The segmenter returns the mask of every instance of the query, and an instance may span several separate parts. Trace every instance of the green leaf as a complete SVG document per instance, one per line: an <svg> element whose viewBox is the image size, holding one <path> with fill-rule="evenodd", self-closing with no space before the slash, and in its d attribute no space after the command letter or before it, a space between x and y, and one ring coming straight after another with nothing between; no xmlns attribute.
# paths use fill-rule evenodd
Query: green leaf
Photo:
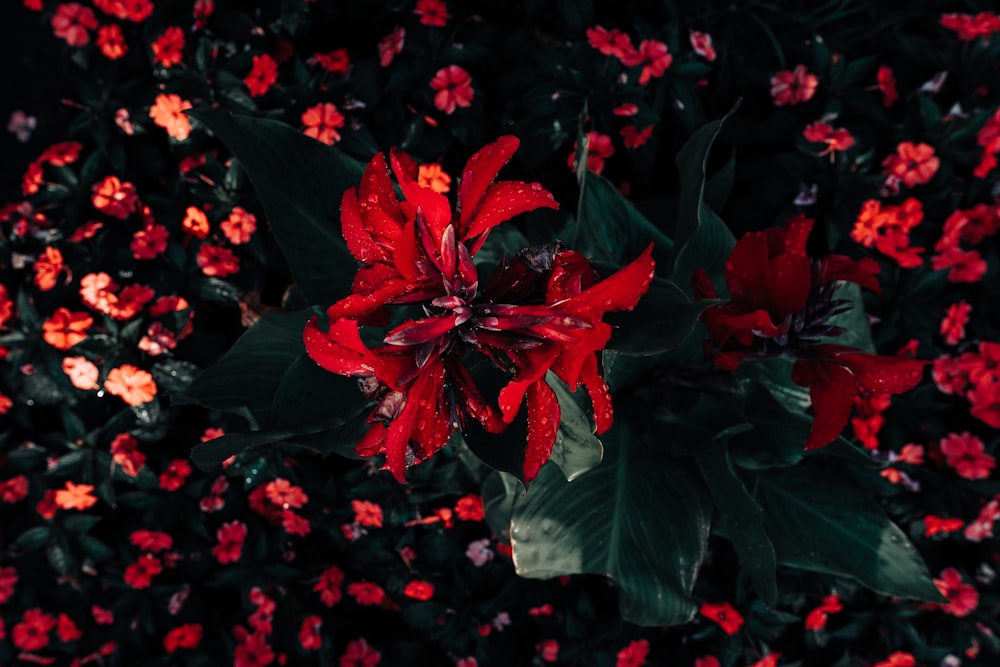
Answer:
<svg viewBox="0 0 1000 667"><path fill-rule="evenodd" d="M234 153L255 185L272 230L288 261L293 278L310 304L329 305L346 294L355 271L355 263L348 253L340 232L339 217L340 203L343 192L360 180L364 165L335 149L304 135L288 125L272 120L235 115L221 110L196 110L189 113L209 128Z"/></svg>
<svg viewBox="0 0 1000 667"><path fill-rule="evenodd" d="M259 421L264 422L269 418L275 394L287 369L304 351L302 334L306 321L314 314L311 310L291 313L269 314L262 317L238 339L231 349L217 362L195 377L185 391L175 397L175 402L182 404L195 402L209 408L225 411L238 411L247 407Z"/></svg>
<svg viewBox="0 0 1000 667"><path fill-rule="evenodd" d="M831 471L802 463L792 472L785 470L771 470L758 473L757 497L764 511L764 528L772 539L780 562L801 569L849 577L882 594L933 602L946 602L936 588L920 555L901 529L891 522L879 505L845 479Z"/></svg>
<svg viewBox="0 0 1000 667"><path fill-rule="evenodd" d="M609 314L606 319L615 329L607 349L630 356L652 356L672 350L679 345L690 335L704 310L717 302L709 299L691 301L682 289L670 281L655 276L650 284L649 289L632 311L623 311Z"/></svg>
<svg viewBox="0 0 1000 667"><path fill-rule="evenodd" d="M642 253L649 244L654 244L654 258L658 263L668 267L672 261L673 241L664 233L634 208L606 178L586 169L586 174L581 184L582 194L577 213L577 234L572 248L593 259L619 265L624 265Z"/></svg>
<svg viewBox="0 0 1000 667"><path fill-rule="evenodd" d="M735 173L735 151L724 166L717 172L706 180L704 192L704 203L715 212L721 212L727 202L732 190Z"/></svg>
<svg viewBox="0 0 1000 667"><path fill-rule="evenodd" d="M317 432L321 428L317 426L304 426L298 429L272 430L261 430L244 433L228 434L196 445L191 452L191 457L195 464L203 471L211 471L231 456L243 453L253 449L282 442L290 441L296 437Z"/></svg>
<svg viewBox="0 0 1000 667"><path fill-rule="evenodd" d="M485 520L490 529L504 542L510 542L510 526L514 503L518 495L523 493L523 487L515 476L498 471L493 471L483 481L481 491L484 506Z"/></svg>
<svg viewBox="0 0 1000 667"><path fill-rule="evenodd" d="M672 275L675 282L688 292L694 269L703 268L714 282L721 278L726 260L736 241L732 233L723 221L705 202L706 182L706 165L709 152L724 122L738 107L734 107L726 116L702 127L687 141L677 156L676 161L680 175L679 209L675 242L676 257Z"/></svg>
<svg viewBox="0 0 1000 667"><path fill-rule="evenodd" d="M23 550L28 551L36 550L47 544L51 537L52 533L50 526L46 525L32 527L20 535L14 542L17 547Z"/></svg>
<svg viewBox="0 0 1000 667"><path fill-rule="evenodd" d="M600 439L594 433L594 429L590 415L592 411L590 400L585 391L579 388L573 392L551 371L546 374L546 380L555 393L559 403L561 416L556 438L550 458L561 470L568 481L572 481L589 470L600 464L603 456L603 446Z"/></svg>
<svg viewBox="0 0 1000 667"><path fill-rule="evenodd" d="M606 454L604 463L569 483L555 465L545 465L526 495L515 500L511 531L515 566L521 577L546 578L567 574L588 573L610 576L621 589L621 612L626 621L644 625L674 625L690 620L697 609L689 599L708 539L712 507L707 491L690 459L670 459L639 439L628 427L629 421L621 418L605 436Z"/></svg>
<svg viewBox="0 0 1000 667"><path fill-rule="evenodd" d="M769 606L773 606L777 601L776 560L774 547L764 528L762 510L749 493L730 462L727 451L728 439L718 438L699 449L695 458L718 510L724 534L734 546L743 569L747 574L761 599Z"/></svg>
<svg viewBox="0 0 1000 667"><path fill-rule="evenodd" d="M865 309L860 285L845 282L840 284L835 297L849 302L843 306L848 309L831 318L828 323L848 330L844 335L826 338L826 342L858 348L865 352L872 354L876 352L867 315Z"/></svg>

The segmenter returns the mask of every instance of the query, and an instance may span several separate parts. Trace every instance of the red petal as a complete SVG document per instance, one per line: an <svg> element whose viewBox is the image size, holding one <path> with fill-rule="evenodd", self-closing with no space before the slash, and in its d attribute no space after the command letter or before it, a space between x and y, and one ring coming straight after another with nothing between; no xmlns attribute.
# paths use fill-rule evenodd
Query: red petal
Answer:
<svg viewBox="0 0 1000 667"><path fill-rule="evenodd" d="M877 277L881 271L881 267L877 261L871 258L864 258L858 262L842 255L830 255L823 259L823 282L832 282L838 280L853 282L880 294L881 290Z"/></svg>
<svg viewBox="0 0 1000 667"><path fill-rule="evenodd" d="M406 322L392 330L384 339L385 344L408 346L428 342L446 334L456 327L456 315L448 315L441 317L424 318L419 320Z"/></svg>
<svg viewBox="0 0 1000 667"><path fill-rule="evenodd" d="M592 354L584 363L581 369L581 376L593 406L596 428L596 433L601 434L608 430L613 422L613 408L610 393L606 383L598 371L597 354Z"/></svg>
<svg viewBox="0 0 1000 667"><path fill-rule="evenodd" d="M358 200L365 226L374 237L381 237L388 244L399 234L404 220L395 191L390 180L384 156L379 152L371 160L365 170L360 184Z"/></svg>
<svg viewBox="0 0 1000 667"><path fill-rule="evenodd" d="M762 232L749 232L739 239L728 257L725 267L726 281L732 300L746 302L758 307L764 307L767 291L764 277L768 256L768 246L766 234Z"/></svg>
<svg viewBox="0 0 1000 667"><path fill-rule="evenodd" d="M356 190L352 187L344 193L341 205L341 216L342 234L351 253L358 261L368 264L387 259L387 253L372 238L362 221L361 207L358 202Z"/></svg>
<svg viewBox="0 0 1000 667"><path fill-rule="evenodd" d="M763 278L767 292L768 308L773 320L781 322L789 315L804 309L811 287L811 263L807 256L785 254L769 259Z"/></svg>
<svg viewBox="0 0 1000 667"><path fill-rule="evenodd" d="M471 221L462 221L464 233L460 236L463 241L471 239L487 232L495 226L520 214L542 207L558 209L558 204L550 193L537 183L528 184L520 181L503 181L490 186L483 197L477 213Z"/></svg>
<svg viewBox="0 0 1000 667"><path fill-rule="evenodd" d="M655 263L651 256L653 247L651 243L643 253L629 264L603 280L586 289L578 295L567 300L560 304L560 308L580 314L589 313L599 317L610 311L631 310L646 291L654 275Z"/></svg>
<svg viewBox="0 0 1000 667"><path fill-rule="evenodd" d="M696 298L701 299L718 299L719 295L704 269L699 268L694 271L692 279L692 289Z"/></svg>
<svg viewBox="0 0 1000 667"><path fill-rule="evenodd" d="M408 154L396 148L390 149L390 161L393 172L401 185L416 181L418 177L419 169L417 162Z"/></svg>
<svg viewBox="0 0 1000 667"><path fill-rule="evenodd" d="M521 354L525 362L524 367L518 370L517 379L510 382L499 392L498 403L505 423L511 423L519 411L522 400L529 386L541 379L551 366L558 352L558 348L553 345L546 345L541 347L524 350Z"/></svg>
<svg viewBox="0 0 1000 667"><path fill-rule="evenodd" d="M355 451L359 456L372 456L384 452L385 438L387 430L385 426L382 422L375 422L368 430L356 446Z"/></svg>
<svg viewBox="0 0 1000 667"><path fill-rule="evenodd" d="M527 415L528 430L524 464L525 480L530 481L536 477L541 467L549 458L556 439L561 413L556 395L543 379L531 384L527 391L528 410Z"/></svg>
<svg viewBox="0 0 1000 667"><path fill-rule="evenodd" d="M317 317L312 317L304 328L303 339L308 356L324 369L337 374L346 376L375 374L378 358L365 346L360 337L358 324L355 320L342 319L332 322L327 333L322 332L317 325Z"/></svg>
<svg viewBox="0 0 1000 667"><path fill-rule="evenodd" d="M593 329L585 330L580 330L576 333L578 341L561 346L559 356L552 365L552 369L571 389L575 389L582 380L582 370L588 359L593 357L596 353L604 349L611 336L611 326L603 322L596 322Z"/></svg>
<svg viewBox="0 0 1000 667"><path fill-rule="evenodd" d="M491 184L516 151L519 145L519 138L512 136L502 136L496 141L485 146L471 157L463 169L458 192L458 203L461 213L460 222L463 231L468 228L468 223L478 214L482 198Z"/></svg>
<svg viewBox="0 0 1000 667"><path fill-rule="evenodd" d="M787 254L795 256L806 257L806 250L807 242L815 221L800 213L792 218L787 220L783 228L774 228L766 230L769 242L770 255Z"/></svg>
<svg viewBox="0 0 1000 667"><path fill-rule="evenodd" d="M416 207L431 230L436 242L434 246L438 246L445 227L451 223L452 214L450 202L445 195L421 186L416 181L402 185L402 190L408 203Z"/></svg>
<svg viewBox="0 0 1000 667"><path fill-rule="evenodd" d="M385 466L400 483L405 483L407 453L410 447L410 442L418 423L418 415L426 410L428 400L438 400L442 392L443 373L435 372L441 368L440 364L432 364L424 368L406 391L405 404L399 414L390 424L385 442L386 458ZM421 443L429 448L434 443Z"/></svg>
<svg viewBox="0 0 1000 667"><path fill-rule="evenodd" d="M835 356L837 362L846 366L854 373L860 386L866 390L874 393L895 394L910 390L922 380L924 366L929 362L890 356L882 356L860 353L840 353Z"/></svg>
<svg viewBox="0 0 1000 667"><path fill-rule="evenodd" d="M839 436L849 421L854 399L858 392L858 382L850 371L832 361L800 361L796 362L793 368L792 380L801 386L808 386L815 418L805 449L814 449L829 444Z"/></svg>
<svg viewBox="0 0 1000 667"><path fill-rule="evenodd" d="M417 264L417 260L421 255L415 231L415 221L408 221L404 226L402 232L396 240L393 252L393 261L396 268L403 277L412 282L418 282L424 277Z"/></svg>

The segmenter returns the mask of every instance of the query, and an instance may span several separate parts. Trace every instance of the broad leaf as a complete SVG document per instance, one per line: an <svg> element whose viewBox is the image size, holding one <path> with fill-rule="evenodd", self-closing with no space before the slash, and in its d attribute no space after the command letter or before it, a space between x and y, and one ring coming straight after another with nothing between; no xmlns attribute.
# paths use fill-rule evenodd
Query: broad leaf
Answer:
<svg viewBox="0 0 1000 667"><path fill-rule="evenodd" d="M920 555L901 529L891 522L879 505L841 476L803 463L793 470L771 470L757 474L757 497L764 512L764 528L773 541L779 562L802 569L849 577L882 594L935 602L946 602L937 590Z"/></svg>
<svg viewBox="0 0 1000 667"><path fill-rule="evenodd" d="M237 411L247 407L262 424L268 420L275 394L287 369L304 351L302 334L306 321L315 314L309 310L292 313L269 314L262 317L238 339L231 349L217 362L198 375L184 391L175 397L175 401L182 404L195 402L212 409L227 411Z"/></svg>
<svg viewBox="0 0 1000 667"><path fill-rule="evenodd" d="M657 277L651 282L648 290L632 311L623 311L609 314L606 320L616 328L607 348L619 353L632 356L651 356L672 350L683 342L691 334L705 309L714 304L716 300L701 300L693 301L676 285L670 281Z"/></svg>
<svg viewBox="0 0 1000 667"><path fill-rule="evenodd" d="M494 470L483 480L481 491L484 506L485 520L490 529L505 542L509 542L510 525L515 499L524 493L524 488L514 476Z"/></svg>
<svg viewBox="0 0 1000 667"><path fill-rule="evenodd" d="M317 432L320 427L311 427L306 426L296 429L274 430L261 430L244 433L228 434L196 445L191 452L191 457L194 462L201 470L208 471L212 470L231 456L243 453L256 448L291 440L297 436Z"/></svg>
<svg viewBox="0 0 1000 667"><path fill-rule="evenodd" d="M589 470L600 464L603 456L603 446L600 439L594 433L591 403L584 389L578 388L573 393L554 373L548 372L546 380L553 390L559 402L561 417L556 439L550 459L560 468L568 481L572 481Z"/></svg>
<svg viewBox="0 0 1000 667"><path fill-rule="evenodd" d="M673 241L664 233L634 208L606 178L586 169L586 174L581 183L582 191L577 214L575 239L572 247L593 259L620 265L628 263L644 251L649 244L654 244L653 255L658 264L668 268L673 260Z"/></svg>
<svg viewBox="0 0 1000 667"><path fill-rule="evenodd" d="M515 566L521 576L544 579L565 574L588 573L605 575L614 579L621 591L621 613L626 620L643 625L679 624L691 620L696 610L690 599L697 571L703 558L710 527L712 508L708 494L691 460L670 459L629 431L627 419L622 419L605 435L606 455L602 464L568 483L555 465L545 465L526 495L515 500L511 529Z"/></svg>
<svg viewBox="0 0 1000 667"><path fill-rule="evenodd" d="M836 298L849 302L843 306L844 311L830 319L830 324L847 330L842 336L831 337L825 340L831 343L858 348L868 353L876 352L867 315L865 309L862 294L862 288L854 283L842 283L835 294Z"/></svg>
<svg viewBox="0 0 1000 667"><path fill-rule="evenodd" d="M727 451L728 439L718 438L700 448L695 458L718 510L723 531L728 540L733 544L742 567L749 577L757 593L767 605L773 606L777 600L776 559L774 547L764 528L764 517L760 507L746 489L729 460Z"/></svg>
<svg viewBox="0 0 1000 667"><path fill-rule="evenodd" d="M356 267L340 234L339 213L342 194L359 181L365 166L335 149L304 135L290 126L273 120L236 115L220 110L197 110L189 113L208 127L235 155L255 185L272 230L287 259L295 282L310 304L328 305L347 294Z"/></svg>
<svg viewBox="0 0 1000 667"><path fill-rule="evenodd" d="M725 262L736 241L732 233L723 221L705 202L706 165L709 152L725 120L735 111L735 107L727 115L699 129L686 143L677 156L676 161L680 175L680 197L675 246L676 257L672 275L674 280L682 289L689 290L694 269L703 268L716 284L720 284Z"/></svg>

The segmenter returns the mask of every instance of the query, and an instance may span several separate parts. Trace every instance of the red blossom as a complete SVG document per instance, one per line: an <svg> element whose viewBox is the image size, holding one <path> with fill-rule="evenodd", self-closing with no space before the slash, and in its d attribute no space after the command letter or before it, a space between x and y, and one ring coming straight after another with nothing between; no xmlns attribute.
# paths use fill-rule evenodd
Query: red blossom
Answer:
<svg viewBox="0 0 1000 667"><path fill-rule="evenodd" d="M922 519L925 527L924 536L929 537L939 534L952 532L960 530L965 526L964 521L958 518L953 518L939 517L928 514Z"/></svg>
<svg viewBox="0 0 1000 667"><path fill-rule="evenodd" d="M983 440L967 432L959 434L950 434L940 441L940 449L946 458L947 464L953 467L960 477L971 480L988 478L996 463L994 457L985 453Z"/></svg>
<svg viewBox="0 0 1000 667"><path fill-rule="evenodd" d="M735 635L745 622L741 614L727 602L715 603L703 602L700 608L700 614L708 618L718 624L727 635Z"/></svg>
<svg viewBox="0 0 1000 667"><path fill-rule="evenodd" d="M413 13L420 17L420 22L424 25L435 27L444 27L451 17L448 12L446 3L442 0L417 0Z"/></svg>
<svg viewBox="0 0 1000 667"><path fill-rule="evenodd" d="M144 554L135 562L126 567L124 574L124 582L135 589L140 589L149 587L154 576L162 572L163 567L161 561L155 556L148 554Z"/></svg>
<svg viewBox="0 0 1000 667"><path fill-rule="evenodd" d="M586 169L598 174L602 173L606 159L612 156L615 152L613 143L610 136L591 131L586 133L587 159ZM573 150L570 154L567 163L571 169L576 169L576 156L579 146L574 142Z"/></svg>
<svg viewBox="0 0 1000 667"><path fill-rule="evenodd" d="M650 649L649 641L645 639L639 639L631 642L617 653L615 667L641 667L646 664L646 659L649 653Z"/></svg>
<svg viewBox="0 0 1000 667"><path fill-rule="evenodd" d="M317 53L312 57L322 68L331 73L346 74L350 71L350 59L348 50L344 47L327 53Z"/></svg>
<svg viewBox="0 0 1000 667"><path fill-rule="evenodd" d="M376 584L369 582L355 582L348 585L347 591L355 600L359 605L368 606L374 606L381 605L385 599L385 593L383 589Z"/></svg>
<svg viewBox="0 0 1000 667"><path fill-rule="evenodd" d="M45 648L50 642L49 633L57 626L57 619L50 614L44 612L38 608L33 608L25 611L20 622L13 626L11 633L11 640L14 646L24 651L33 652Z"/></svg>
<svg viewBox="0 0 1000 667"><path fill-rule="evenodd" d="M5 604L13 595L17 583L19 579L16 569L13 567L0 567L0 605Z"/></svg>
<svg viewBox="0 0 1000 667"><path fill-rule="evenodd" d="M629 67L642 66L638 81L638 85L644 85L649 82L651 78L660 78L670 66L673 59L666 44L656 40L643 40L635 51L625 54L622 58L622 63Z"/></svg>
<svg viewBox="0 0 1000 667"><path fill-rule="evenodd" d="M305 127L304 134L328 145L332 145L339 141L341 137L339 130L345 123L345 118L334 104L328 102L316 105L304 111L300 119Z"/></svg>
<svg viewBox="0 0 1000 667"><path fill-rule="evenodd" d="M328 607L332 607L338 603L342 596L341 587L345 577L344 570L334 565L325 569L321 574L319 579L312 590L320 593L320 599L323 604Z"/></svg>
<svg viewBox="0 0 1000 667"><path fill-rule="evenodd" d="M458 65L451 65L437 71L428 85L435 91L434 104L437 109L448 115L454 113L456 107L469 108L474 97L471 77L467 71Z"/></svg>
<svg viewBox="0 0 1000 667"><path fill-rule="evenodd" d="M936 173L940 164L940 160L935 154L934 148L926 143L914 144L905 140L897 146L897 152L886 157L882 163L885 174L891 178L896 179L909 187L928 183Z"/></svg>
<svg viewBox="0 0 1000 667"><path fill-rule="evenodd" d="M378 504L366 501L356 499L351 501L353 510L355 514L355 521L360 525L372 527L382 527L383 523L383 512L381 508Z"/></svg>
<svg viewBox="0 0 1000 667"><path fill-rule="evenodd" d="M252 97L263 96L278 79L278 63L268 54L254 55L252 59L252 68L244 80L249 92Z"/></svg>
<svg viewBox="0 0 1000 667"><path fill-rule="evenodd" d="M203 242L196 256L196 261L203 274L222 278L238 273L240 268L240 260L230 249Z"/></svg>
<svg viewBox="0 0 1000 667"><path fill-rule="evenodd" d="M299 641L302 648L307 651L313 651L321 648L323 641L320 632L322 625L322 619L318 616L312 615L304 618L301 624L299 632Z"/></svg>
<svg viewBox="0 0 1000 667"><path fill-rule="evenodd" d="M717 55L713 43L711 35L697 31L691 30L689 35L692 48L696 53L704 58L709 62L715 62Z"/></svg>
<svg viewBox="0 0 1000 667"><path fill-rule="evenodd" d="M603 54L620 59L624 59L635 52L635 48L627 34L617 29L606 29L599 25L586 30L586 34L589 44Z"/></svg>
<svg viewBox="0 0 1000 667"><path fill-rule="evenodd" d="M242 555L243 545L247 535L247 525L240 521L234 521L222 525L216 533L217 545L212 548L212 554L220 564L226 564L238 561Z"/></svg>
<svg viewBox="0 0 1000 667"><path fill-rule="evenodd" d="M825 627L828 619L828 615L842 611L843 607L839 595L831 595L824 597L820 605L809 612L805 621L805 626L807 630L818 631Z"/></svg>
<svg viewBox="0 0 1000 667"><path fill-rule="evenodd" d="M941 610L955 617L963 617L969 615L978 607L979 595L974 586L964 583L960 573L954 568L949 567L942 571L939 579L934 579L934 583L942 595L949 600L948 604L937 605Z"/></svg>
<svg viewBox="0 0 1000 667"><path fill-rule="evenodd" d="M799 64L792 71L785 70L777 73L770 79L771 89L771 95L775 106L793 105L802 103L811 99L815 93L819 80L814 74L809 73L805 65Z"/></svg>
<svg viewBox="0 0 1000 667"><path fill-rule="evenodd" d="M381 655L378 651L369 645L364 638L350 641L346 646L344 654L340 656L339 667L375 667L380 663Z"/></svg>
<svg viewBox="0 0 1000 667"><path fill-rule="evenodd" d="M391 64L394 57L402 51L405 39L405 30L401 27L396 27L393 32L384 37L379 43L377 47L379 58L380 67L387 67Z"/></svg>
<svg viewBox="0 0 1000 667"><path fill-rule="evenodd" d="M187 624L174 628L167 633L163 640L163 646L167 653L173 653L181 649L194 649L198 647L201 641L203 634L203 630L201 624Z"/></svg>
<svg viewBox="0 0 1000 667"><path fill-rule="evenodd" d="M170 26L159 37L152 42L151 47L155 62L166 68L168 68L181 63L183 56L183 51L185 44L185 35L182 28L175 26Z"/></svg>
<svg viewBox="0 0 1000 667"><path fill-rule="evenodd" d="M431 599L434 594L434 587L430 582L418 580L410 581L404 588L403 594L407 597L420 601L426 601Z"/></svg>

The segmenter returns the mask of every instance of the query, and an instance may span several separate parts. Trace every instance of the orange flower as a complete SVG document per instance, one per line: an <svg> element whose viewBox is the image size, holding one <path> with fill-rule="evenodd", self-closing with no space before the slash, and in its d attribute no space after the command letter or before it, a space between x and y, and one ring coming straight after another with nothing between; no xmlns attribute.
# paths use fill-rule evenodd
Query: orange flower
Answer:
<svg viewBox="0 0 1000 667"><path fill-rule="evenodd" d="M184 110L191 109L193 105L176 94L161 94L156 97L154 105L150 109L149 115L156 125L164 128L169 136L179 141L183 141L187 139L191 131L191 125L187 116L183 114Z"/></svg>
<svg viewBox="0 0 1000 667"><path fill-rule="evenodd" d="M43 340L59 350L68 350L88 336L86 332L93 323L93 317L83 312L72 312L64 307L60 307L43 324Z"/></svg>
<svg viewBox="0 0 1000 667"><path fill-rule="evenodd" d="M123 399L128 405L137 406L152 401L156 396L157 388L152 376L147 372L131 364L125 364L110 371L103 387L110 393Z"/></svg>
<svg viewBox="0 0 1000 667"><path fill-rule="evenodd" d="M340 140L341 136L337 130L345 125L345 119L333 103L322 103L306 110L302 115L301 119L306 128L303 133L331 146Z"/></svg>
<svg viewBox="0 0 1000 667"><path fill-rule="evenodd" d="M914 144L910 142L901 142L897 147L897 153L889 156L883 161L884 173L892 179L896 179L903 182L907 187L928 183L933 177L939 168L940 160L936 157L934 148L926 143Z"/></svg>
<svg viewBox="0 0 1000 667"><path fill-rule="evenodd" d="M193 206L189 206L186 210L184 219L182 223L183 230L199 239L204 239L208 234L210 230L209 222L206 214L200 208Z"/></svg>
<svg viewBox="0 0 1000 667"><path fill-rule="evenodd" d="M90 494L94 490L94 486L86 484L76 484L67 480L65 488L55 492L55 503L59 508L69 510L74 509L81 510L85 510L96 504L97 498Z"/></svg>
<svg viewBox="0 0 1000 667"><path fill-rule="evenodd" d="M62 362L62 368L64 372L69 378L74 387L81 390L91 390L99 388L98 380L99 372L98 367L83 356L65 357Z"/></svg>
<svg viewBox="0 0 1000 667"><path fill-rule="evenodd" d="M34 281L39 290L44 291L52 290L56 285L58 276L65 270L65 266L61 252L57 248L51 247L46 247L36 260L34 267L35 273Z"/></svg>
<svg viewBox="0 0 1000 667"><path fill-rule="evenodd" d="M154 56L154 60L166 68L179 64L182 60L185 42L184 31L180 28L176 26L171 26L166 29L163 34L154 41L151 46Z"/></svg>
<svg viewBox="0 0 1000 667"><path fill-rule="evenodd" d="M139 207L139 201L133 184L129 182L122 182L117 176L109 175L93 186L92 204L96 209L108 215L122 219L126 218Z"/></svg>
<svg viewBox="0 0 1000 667"><path fill-rule="evenodd" d="M450 191L451 177L444 171L439 163L432 163L419 165L418 182L420 186L429 188L435 192L440 193L445 193Z"/></svg>
<svg viewBox="0 0 1000 667"><path fill-rule="evenodd" d="M101 272L87 274L81 280L79 293L84 304L89 307L105 314L110 313L113 305L119 300L115 292L118 287L107 273Z"/></svg>

